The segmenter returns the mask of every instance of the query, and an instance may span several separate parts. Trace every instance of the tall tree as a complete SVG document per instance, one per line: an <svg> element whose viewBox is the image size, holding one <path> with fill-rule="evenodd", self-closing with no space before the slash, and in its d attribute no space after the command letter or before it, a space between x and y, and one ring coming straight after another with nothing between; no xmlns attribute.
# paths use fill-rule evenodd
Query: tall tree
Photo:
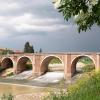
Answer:
<svg viewBox="0 0 100 100"><path fill-rule="evenodd" d="M24 53L34 53L34 49L32 45L31 47L29 42L26 42L24 46Z"/></svg>
<svg viewBox="0 0 100 100"><path fill-rule="evenodd" d="M58 8L59 12L61 12L63 15L65 20L66 19L67 21L74 16L75 22L78 26L78 30L79 32L82 31L86 31L87 29L91 29L91 27L94 23L95 24L99 26L100 26L100 0L54 0L54 3L57 8Z"/></svg>
<svg viewBox="0 0 100 100"><path fill-rule="evenodd" d="M30 46L29 50L30 48L29 52L30 50L30 53L34 53L34 50L33 46Z"/></svg>
<svg viewBox="0 0 100 100"><path fill-rule="evenodd" d="M30 45L29 42L26 42L24 46L24 53L29 53L29 49Z"/></svg>

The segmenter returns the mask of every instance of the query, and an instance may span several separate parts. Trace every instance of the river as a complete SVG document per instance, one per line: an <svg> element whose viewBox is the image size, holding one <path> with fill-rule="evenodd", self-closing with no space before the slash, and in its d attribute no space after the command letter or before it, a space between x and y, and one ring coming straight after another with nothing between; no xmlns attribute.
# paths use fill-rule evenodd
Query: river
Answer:
<svg viewBox="0 0 100 100"><path fill-rule="evenodd" d="M10 94L11 93L13 95L26 94L37 92L39 92L42 91L40 92L44 91L44 88L32 86L28 86L16 85L8 84L4 83L0 83L0 95L6 94Z"/></svg>

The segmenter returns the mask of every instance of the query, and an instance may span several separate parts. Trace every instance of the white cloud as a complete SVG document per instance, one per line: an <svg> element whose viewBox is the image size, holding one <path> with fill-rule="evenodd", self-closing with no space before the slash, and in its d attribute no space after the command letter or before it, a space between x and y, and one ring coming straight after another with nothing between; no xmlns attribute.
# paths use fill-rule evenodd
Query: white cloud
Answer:
<svg viewBox="0 0 100 100"><path fill-rule="evenodd" d="M19 4L16 2L12 2L12 3L7 1L5 2L0 2L0 12L5 12L15 10L20 8Z"/></svg>
<svg viewBox="0 0 100 100"><path fill-rule="evenodd" d="M59 31L63 29L66 29L66 25L65 25L60 22L62 21L58 19L60 18L44 18L38 17L31 13L24 13L23 15L15 16L0 16L0 27L2 27L4 31L5 34L7 34L7 36L12 34L12 35L14 34L18 35L15 33L20 33L19 35L24 33L22 32L27 32L28 34L28 31L37 32L35 31L40 32L48 32L46 33L51 32ZM3 31L1 30L0 30L1 33Z"/></svg>
<svg viewBox="0 0 100 100"><path fill-rule="evenodd" d="M0 38L3 38L9 35L2 26L0 29Z"/></svg>
<svg viewBox="0 0 100 100"><path fill-rule="evenodd" d="M52 10L48 9L49 7L50 9L50 1L46 0L43 1L39 0L31 0L30 2L26 0L9 0L5 1L7 0L4 0L0 1L0 24L1 30L0 28L0 33L3 33L4 36L9 36L14 35L14 36L18 35L16 36L24 35L26 34L27 36L27 33L32 35L33 32L33 36L35 34L44 34L44 33L46 34L53 33L53 34L59 31L59 32L63 30L65 30L71 27L69 26L71 25L65 25L60 18L61 17L55 17L51 16L52 14ZM2 11L8 14L9 15L2 14ZM14 13L17 12L17 15ZM53 12L54 16L56 12L55 13ZM42 15L45 14L47 14L47 17L46 15ZM45 17L40 17L43 16ZM37 15L36 13L37 11ZM43 14L41 13L43 12ZM52 4L52 1L51 2Z"/></svg>
<svg viewBox="0 0 100 100"><path fill-rule="evenodd" d="M34 24L38 25L43 24L41 25L45 24L49 24L52 23L50 24L60 22L60 20L56 18L57 19L49 18L42 18L38 17L40 18L36 17L34 14L28 13L26 13L20 16L15 17L11 19L11 22L15 24L20 24L18 23L23 24Z"/></svg>
<svg viewBox="0 0 100 100"><path fill-rule="evenodd" d="M60 31L67 28L66 25L44 25L46 26L38 25L32 25L26 24L23 24L19 25L15 27L17 31L21 32L32 31L46 32L53 32Z"/></svg>

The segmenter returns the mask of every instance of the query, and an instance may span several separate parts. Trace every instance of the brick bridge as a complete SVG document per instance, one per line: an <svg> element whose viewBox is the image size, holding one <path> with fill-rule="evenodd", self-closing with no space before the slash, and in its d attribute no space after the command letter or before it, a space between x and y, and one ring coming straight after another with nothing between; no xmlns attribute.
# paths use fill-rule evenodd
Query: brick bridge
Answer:
<svg viewBox="0 0 100 100"><path fill-rule="evenodd" d="M28 54L15 54L3 56L0 56L0 63L2 67L7 68L7 66L9 66L13 67L13 71L16 75L17 74L23 71L24 71L26 64L27 61L30 60L32 64L32 69L33 75L39 76L43 74L47 71L49 62L54 58L59 58L62 62L64 66L64 77L65 79L69 78L73 76L76 70L76 64L80 58L85 57L89 57L93 62L95 66L95 70L97 71L100 70L100 53L96 52L72 52L70 53L44 53Z"/></svg>

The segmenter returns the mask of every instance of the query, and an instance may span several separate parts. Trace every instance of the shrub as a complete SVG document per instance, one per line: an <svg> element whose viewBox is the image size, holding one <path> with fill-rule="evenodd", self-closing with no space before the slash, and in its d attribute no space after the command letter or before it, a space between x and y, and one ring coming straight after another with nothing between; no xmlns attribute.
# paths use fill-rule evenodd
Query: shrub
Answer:
<svg viewBox="0 0 100 100"><path fill-rule="evenodd" d="M12 94L8 94L8 95L3 94L0 100L14 100L14 96Z"/></svg>
<svg viewBox="0 0 100 100"><path fill-rule="evenodd" d="M84 65L86 66L82 67L82 72L88 72L92 71L95 67L92 65Z"/></svg>

